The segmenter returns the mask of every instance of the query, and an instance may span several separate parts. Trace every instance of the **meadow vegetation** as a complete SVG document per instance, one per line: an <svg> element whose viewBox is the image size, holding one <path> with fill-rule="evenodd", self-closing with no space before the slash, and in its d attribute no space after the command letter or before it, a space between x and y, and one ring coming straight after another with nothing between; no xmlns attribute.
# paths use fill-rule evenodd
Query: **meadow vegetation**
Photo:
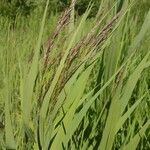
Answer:
<svg viewBox="0 0 150 150"><path fill-rule="evenodd" d="M80 0L75 4L64 0L58 1L40 1L24 0L21 4L19 0L5 1L1 0L0 3L0 149L37 150L115 150L146 150L150 149L150 43L150 0L95 0L90 2L86 0Z"/></svg>

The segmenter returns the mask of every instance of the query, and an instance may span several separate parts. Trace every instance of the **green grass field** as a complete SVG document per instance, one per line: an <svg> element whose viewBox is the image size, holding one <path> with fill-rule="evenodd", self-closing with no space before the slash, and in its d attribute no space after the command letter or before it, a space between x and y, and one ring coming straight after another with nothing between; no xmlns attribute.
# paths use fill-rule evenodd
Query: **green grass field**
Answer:
<svg viewBox="0 0 150 150"><path fill-rule="evenodd" d="M0 17L0 149L35 150L134 150L146 150L150 149L150 43L150 12L149 8L141 13L141 7L137 5L136 0L131 1L129 0L123 1L121 8L115 3L110 3L111 0L102 0L99 10L95 18L89 18L92 7L92 2L82 16L76 18L73 5L61 14L47 16L48 2L43 13L36 11L28 18L17 16L13 27L11 21L3 17Z"/></svg>

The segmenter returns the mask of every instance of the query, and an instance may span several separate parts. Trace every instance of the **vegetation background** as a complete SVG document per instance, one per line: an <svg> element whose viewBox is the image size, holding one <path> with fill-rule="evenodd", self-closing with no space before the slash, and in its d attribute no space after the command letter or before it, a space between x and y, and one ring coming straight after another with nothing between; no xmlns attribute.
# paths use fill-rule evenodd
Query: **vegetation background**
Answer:
<svg viewBox="0 0 150 150"><path fill-rule="evenodd" d="M150 149L150 43L150 0L77 0L75 4L70 0L0 0L0 149L38 150L75 150L109 150L113 149L134 150L146 150Z"/></svg>

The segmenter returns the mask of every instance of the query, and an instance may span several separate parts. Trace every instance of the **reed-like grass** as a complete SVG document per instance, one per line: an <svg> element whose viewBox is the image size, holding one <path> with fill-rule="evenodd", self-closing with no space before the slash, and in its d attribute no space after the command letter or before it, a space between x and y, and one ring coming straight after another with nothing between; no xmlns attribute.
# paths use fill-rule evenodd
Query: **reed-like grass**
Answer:
<svg viewBox="0 0 150 150"><path fill-rule="evenodd" d="M73 2L59 17L51 15L48 19L47 14L49 0L48 0L43 15L35 13L31 17L24 20L19 17L16 20L15 28L12 29L9 20L5 20L1 17L0 32L0 131L0 149L28 149L59 150L63 149L92 150L100 149L101 150L122 149L127 150L146 149L150 149L149 135L150 127L150 74L149 70L150 64L150 50L149 46L150 24L150 11L145 11L142 24L138 25L138 16L133 13L136 5L136 1L120 1L120 4L115 2L102 0L99 10L95 18L88 18L92 7L92 3L90 3L88 8L82 17L75 17L74 6Z"/></svg>

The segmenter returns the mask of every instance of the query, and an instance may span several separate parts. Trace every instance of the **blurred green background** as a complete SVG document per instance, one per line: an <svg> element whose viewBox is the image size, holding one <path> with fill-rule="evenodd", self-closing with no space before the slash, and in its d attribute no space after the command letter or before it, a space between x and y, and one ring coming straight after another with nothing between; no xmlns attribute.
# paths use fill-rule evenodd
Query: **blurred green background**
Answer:
<svg viewBox="0 0 150 150"><path fill-rule="evenodd" d="M18 16L25 17L30 17L32 13L33 14L40 15L43 11L45 7L46 1L46 0L4 0L0 0L0 17L4 17L14 22ZM88 6L90 2L93 3L92 11L91 12L89 18L94 17L95 17L96 14L99 8L99 6L102 0L90 0L92 1L86 0L77 0L75 8L77 17L78 16L80 16L84 13ZM136 16L138 16L139 22L139 26L143 21L144 15L148 10L150 7L150 0L136 0L136 3L133 8L133 12L132 13ZM49 15L53 14L55 15L60 13L65 10L64 9L70 5L71 1L72 0L50 0L50 4L48 12ZM110 6L116 1L118 4L118 8L120 7L121 9L121 6L124 1L124 0L114 0L110 1L107 0Z"/></svg>

